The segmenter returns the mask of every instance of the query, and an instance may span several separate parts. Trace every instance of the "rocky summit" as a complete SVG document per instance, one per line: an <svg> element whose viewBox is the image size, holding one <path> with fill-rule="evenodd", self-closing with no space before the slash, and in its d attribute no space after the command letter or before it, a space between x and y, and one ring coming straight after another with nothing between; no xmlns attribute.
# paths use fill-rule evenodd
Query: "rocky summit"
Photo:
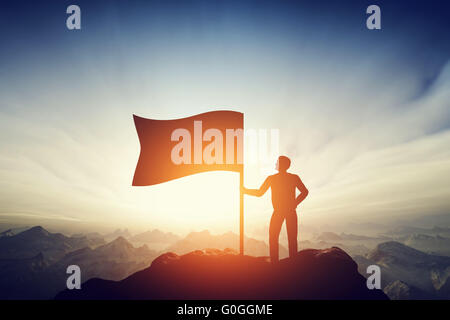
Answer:
<svg viewBox="0 0 450 320"><path fill-rule="evenodd" d="M322 250L310 249L299 251L295 257L283 259L278 264L272 264L267 257L242 256L231 250L198 250L181 256L173 253L165 253L154 260L150 267L135 273L121 281L109 281L96 278L83 283L80 290L64 290L57 295L55 299L361 299L366 300L389 299L380 289L368 290L364 276L358 273L356 264L349 255L337 247Z"/></svg>

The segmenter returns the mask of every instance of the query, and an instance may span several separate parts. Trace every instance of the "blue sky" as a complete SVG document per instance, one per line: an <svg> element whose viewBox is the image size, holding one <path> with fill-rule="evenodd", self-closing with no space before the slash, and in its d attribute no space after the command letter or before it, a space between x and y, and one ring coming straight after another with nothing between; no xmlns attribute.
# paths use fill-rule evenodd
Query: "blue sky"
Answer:
<svg viewBox="0 0 450 320"><path fill-rule="evenodd" d="M448 213L450 186L446 178L450 172L449 135L450 70L449 5L442 1L186 1L0 1L0 121L2 128L0 162L1 192L0 218L4 221L23 219L69 220L74 223L140 226L145 225L168 229L172 219L180 220L181 229L237 230L235 175L222 173L185 178L153 188L134 190L130 185L139 150L139 146L132 120L132 114L150 118L177 118L220 108L234 109L245 113L246 128L280 128L280 151L293 159L293 171L299 173L312 192L301 209L306 222L313 224L336 220L369 221L386 218ZM246 199L246 211L251 225L266 225L270 215L270 200ZM78 3L82 13L82 30L70 31L65 28L66 6ZM365 10L372 3L381 7L382 30L367 30ZM257 186L264 178L256 168L247 167L246 174L247 187ZM201 205L193 194L208 194L212 201ZM172 194L180 195L183 206L171 203ZM223 198L216 195L221 188L228 190ZM217 185L218 190L206 186Z"/></svg>

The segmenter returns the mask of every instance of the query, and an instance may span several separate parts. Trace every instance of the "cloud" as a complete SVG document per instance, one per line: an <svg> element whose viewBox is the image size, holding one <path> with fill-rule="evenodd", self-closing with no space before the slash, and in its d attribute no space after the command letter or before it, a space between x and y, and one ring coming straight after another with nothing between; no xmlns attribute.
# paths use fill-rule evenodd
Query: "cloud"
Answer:
<svg viewBox="0 0 450 320"><path fill-rule="evenodd" d="M450 65L447 63L431 86L417 98L401 105L390 108L382 108L382 112L375 117L328 140L311 155L298 157L297 161L306 164L305 175L311 182L312 190L309 199L304 206L305 215L333 218L365 218L374 221L388 217L395 217L416 214L429 214L446 212L450 210L448 199L450 192L450 182L448 178L450 171L450 133L448 129L450 121Z"/></svg>

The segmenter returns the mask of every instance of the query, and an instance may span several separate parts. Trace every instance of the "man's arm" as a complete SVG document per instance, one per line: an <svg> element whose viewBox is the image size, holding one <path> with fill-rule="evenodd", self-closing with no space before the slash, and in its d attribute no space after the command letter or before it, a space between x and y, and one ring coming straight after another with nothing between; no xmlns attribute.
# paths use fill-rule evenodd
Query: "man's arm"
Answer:
<svg viewBox="0 0 450 320"><path fill-rule="evenodd" d="M259 197L263 195L266 192L270 186L270 177L267 177L259 189L248 189L244 187L243 186L242 191L245 195L246 194Z"/></svg>
<svg viewBox="0 0 450 320"><path fill-rule="evenodd" d="M296 198L296 206L298 206L307 196L309 192L305 185L303 183L299 176L298 179L297 184L296 186L300 192L300 193Z"/></svg>

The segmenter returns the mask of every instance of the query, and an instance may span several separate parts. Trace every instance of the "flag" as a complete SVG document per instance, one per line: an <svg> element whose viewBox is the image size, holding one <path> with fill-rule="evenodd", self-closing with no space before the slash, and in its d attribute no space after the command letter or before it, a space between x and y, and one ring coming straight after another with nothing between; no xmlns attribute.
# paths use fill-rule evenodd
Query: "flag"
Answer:
<svg viewBox="0 0 450 320"><path fill-rule="evenodd" d="M134 115L134 120L141 147L140 153L133 180L133 186L144 186L157 184L201 172L221 170L243 173L243 113L232 111L212 111L185 118L172 120L161 120L147 119Z"/></svg>

